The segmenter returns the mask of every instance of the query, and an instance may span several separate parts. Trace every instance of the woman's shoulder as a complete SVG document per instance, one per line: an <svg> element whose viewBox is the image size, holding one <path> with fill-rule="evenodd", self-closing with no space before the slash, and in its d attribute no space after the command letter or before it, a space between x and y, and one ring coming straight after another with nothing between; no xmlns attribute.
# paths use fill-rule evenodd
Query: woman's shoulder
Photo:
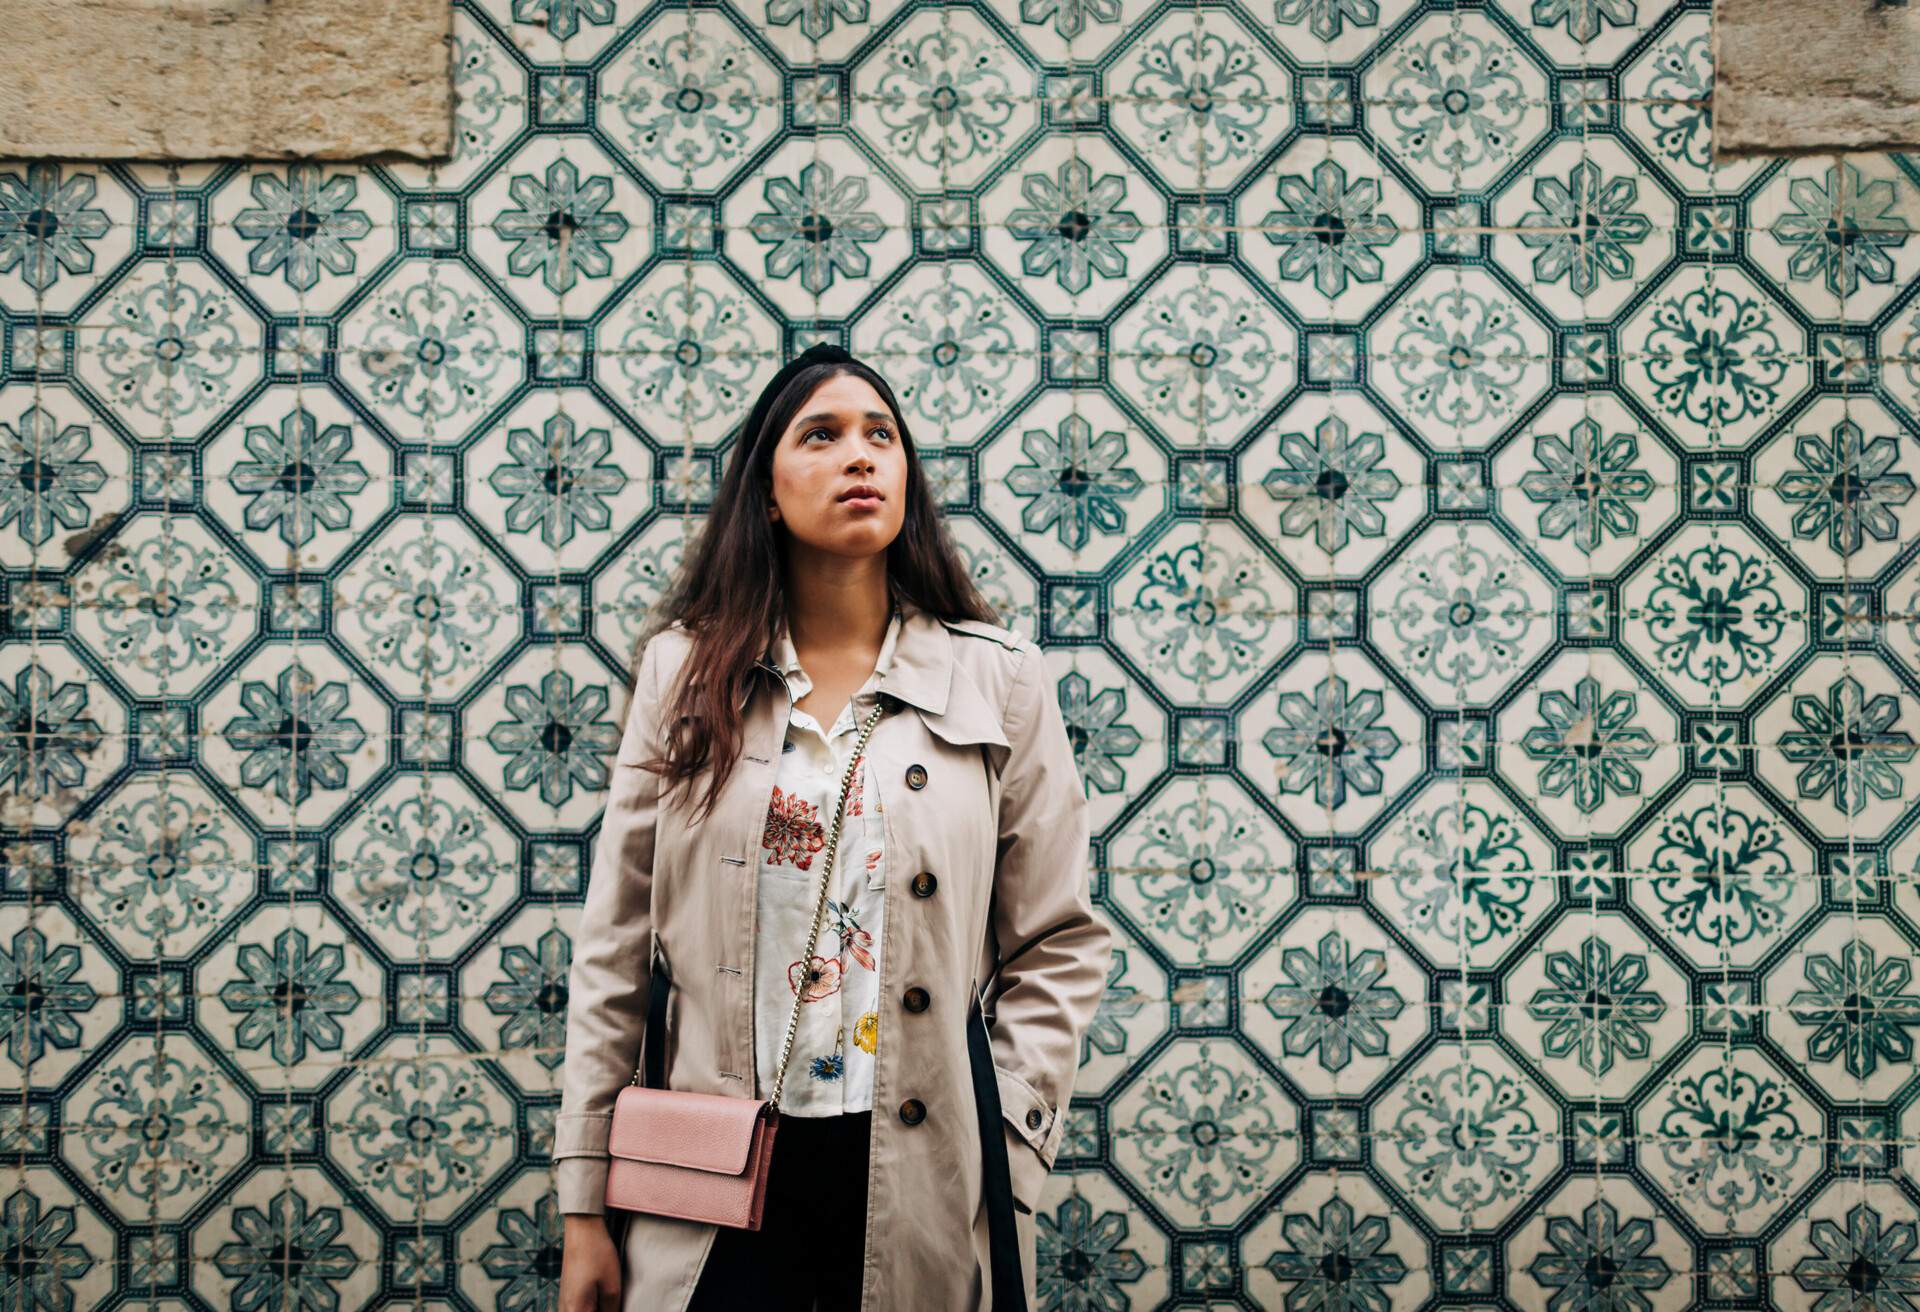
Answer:
<svg viewBox="0 0 1920 1312"><path fill-rule="evenodd" d="M1002 709L1007 707L1024 669L1043 669L1045 655L1034 640L1008 627L972 619L950 619L942 617L940 621L953 636L953 659L990 705Z"/></svg>
<svg viewBox="0 0 1920 1312"><path fill-rule="evenodd" d="M645 638L640 657L640 667L644 670L650 662L659 686L666 686L667 681L674 675L692 646L692 636L682 619L675 619Z"/></svg>
<svg viewBox="0 0 1920 1312"><path fill-rule="evenodd" d="M973 619L940 617L940 622L950 630L954 632L985 640L1010 652L1019 653L1024 646L1036 646L1033 642L1007 627Z"/></svg>

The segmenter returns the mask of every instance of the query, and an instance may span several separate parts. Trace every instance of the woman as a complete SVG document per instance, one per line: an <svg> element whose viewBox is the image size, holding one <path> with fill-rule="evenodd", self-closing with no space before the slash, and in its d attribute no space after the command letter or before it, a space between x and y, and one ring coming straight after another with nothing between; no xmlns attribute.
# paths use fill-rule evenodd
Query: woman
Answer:
<svg viewBox="0 0 1920 1312"><path fill-rule="evenodd" d="M742 431L710 515L644 645L572 956L563 1091L553 1147L565 1230L560 1312L662 1312L741 1307L973 1312L992 1305L995 1276L1034 1306L1035 1206L1061 1141L1082 1041L1105 984L1110 934L1090 908L1087 807L1050 673L1035 643L991 622L946 534L890 386L843 350L819 345L790 362L767 384ZM625 1211L618 1241L603 1208L611 1106L640 1061L657 958L670 980L661 1035L665 1087L750 1098L769 1096L796 992L804 990L784 1084L762 1229L754 1231ZM878 710L850 786L815 959L801 962L818 895L819 853L854 743ZM1010 1181L1020 1272L990 1240L988 1194ZM999 1145L982 1135L997 1094ZM976 996L989 1023L968 1022Z"/></svg>

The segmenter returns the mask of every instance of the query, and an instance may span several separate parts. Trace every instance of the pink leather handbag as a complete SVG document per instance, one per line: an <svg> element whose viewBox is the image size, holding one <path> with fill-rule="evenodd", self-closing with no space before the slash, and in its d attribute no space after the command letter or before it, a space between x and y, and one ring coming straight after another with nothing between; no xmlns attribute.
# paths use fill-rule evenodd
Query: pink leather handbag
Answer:
<svg viewBox="0 0 1920 1312"><path fill-rule="evenodd" d="M757 1099L642 1086L641 1067L615 1100L609 1137L610 1162L604 1198L607 1209L695 1220L753 1230L760 1229L774 1142L779 1122L778 1104L794 1040L803 990L797 987L779 1065L769 1097ZM843 815L851 781L883 706L877 704L863 725L842 780L823 861L820 888L803 961L812 961L821 929Z"/></svg>

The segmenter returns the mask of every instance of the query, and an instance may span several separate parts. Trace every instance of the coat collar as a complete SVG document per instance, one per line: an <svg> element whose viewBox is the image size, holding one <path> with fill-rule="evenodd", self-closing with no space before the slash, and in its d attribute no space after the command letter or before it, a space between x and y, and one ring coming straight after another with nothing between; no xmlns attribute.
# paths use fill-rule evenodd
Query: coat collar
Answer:
<svg viewBox="0 0 1920 1312"><path fill-rule="evenodd" d="M877 690L914 707L933 733L954 744L989 743L1008 746L997 711L955 658L953 634L939 617L903 599L899 600L901 623L891 652L876 683ZM778 640L770 642L755 666L778 678L780 673L776 655ZM737 701L743 707L752 693L752 685Z"/></svg>

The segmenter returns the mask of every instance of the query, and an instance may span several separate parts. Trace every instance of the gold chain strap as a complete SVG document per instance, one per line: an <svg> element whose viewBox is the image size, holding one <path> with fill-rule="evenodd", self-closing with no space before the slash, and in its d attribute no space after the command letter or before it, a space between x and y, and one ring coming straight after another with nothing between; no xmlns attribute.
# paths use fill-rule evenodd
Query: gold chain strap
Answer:
<svg viewBox="0 0 1920 1312"><path fill-rule="evenodd" d="M806 984L810 981L811 965L823 920L845 805L854 772L861 763L866 743L884 708L884 703L877 703L865 722L841 781L834 817L825 852L821 882L806 949L801 958L803 972L801 986L796 988L794 1002L787 1026L780 1062L768 1101L769 1105L777 1109L793 1045Z"/></svg>

